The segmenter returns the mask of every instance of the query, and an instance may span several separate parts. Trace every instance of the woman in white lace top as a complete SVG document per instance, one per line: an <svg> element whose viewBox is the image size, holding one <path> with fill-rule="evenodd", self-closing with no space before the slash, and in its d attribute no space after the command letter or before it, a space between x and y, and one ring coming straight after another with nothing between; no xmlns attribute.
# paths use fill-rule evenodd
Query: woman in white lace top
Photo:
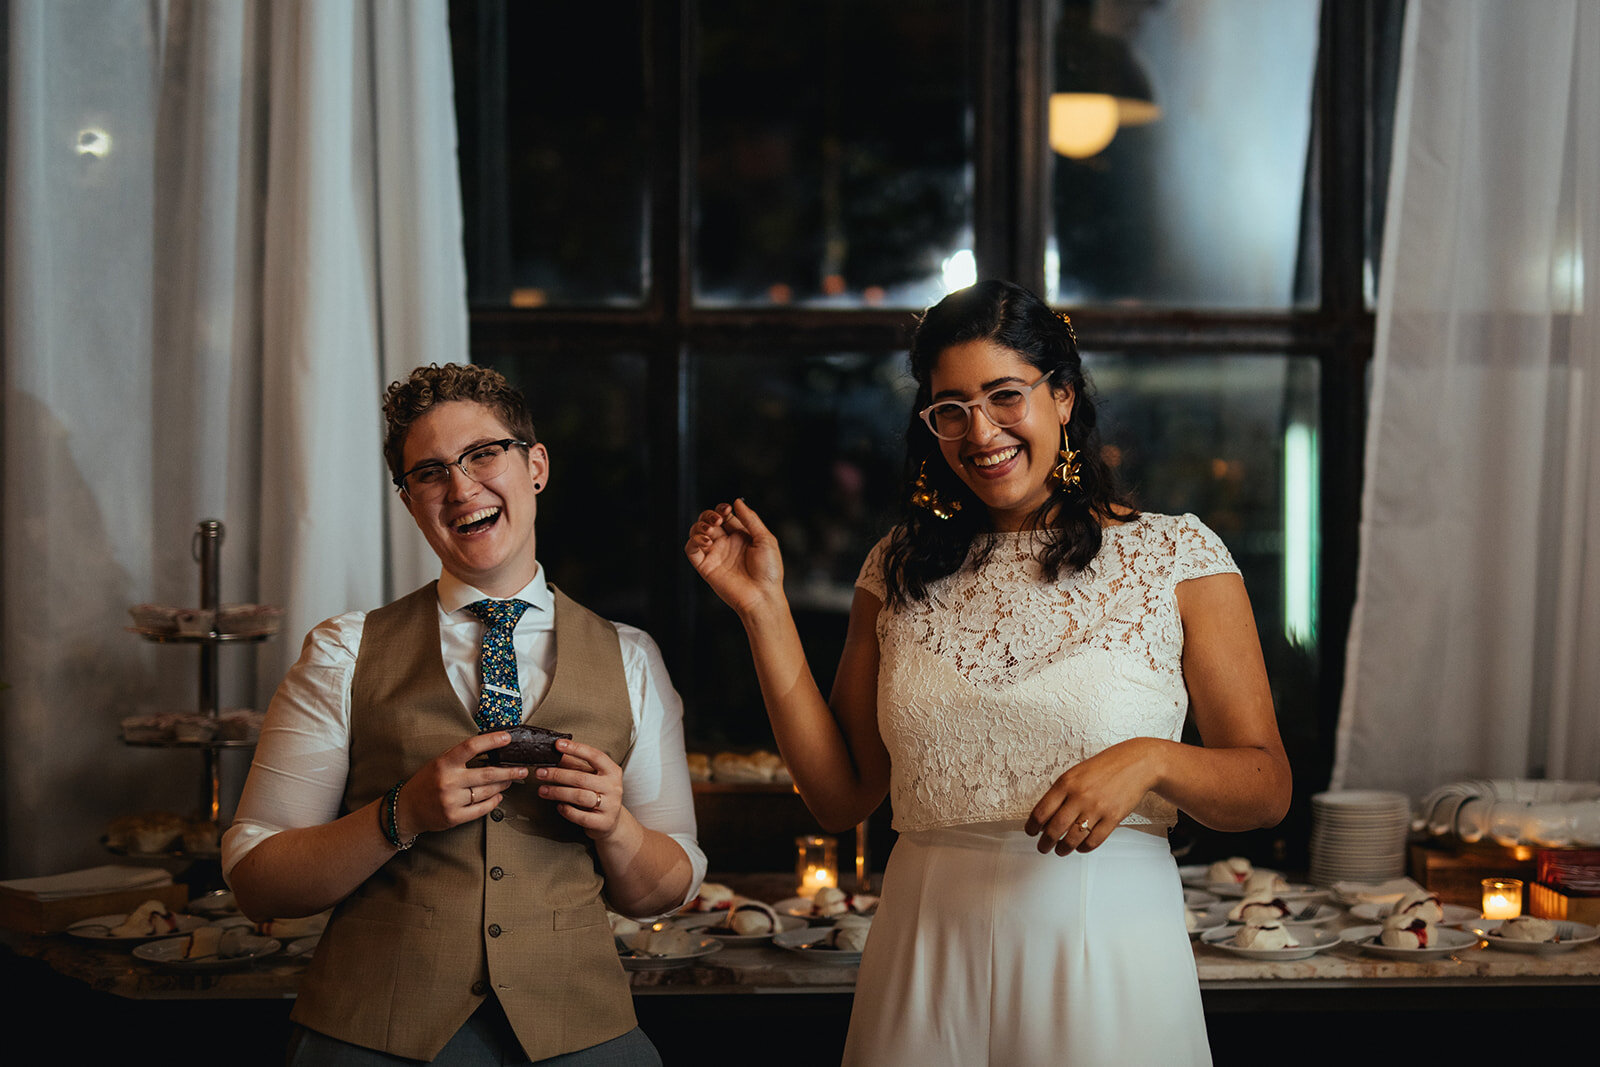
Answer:
<svg viewBox="0 0 1600 1067"><path fill-rule="evenodd" d="M905 518L864 561L831 698L824 700L811 676L782 586L778 543L742 500L703 512L689 532L688 559L745 625L776 739L805 801L825 828L845 830L890 797L898 836L858 978L845 1062L864 1064L1205 1064L1210 1058L1177 872L1165 836L1180 809L1217 830L1243 830L1276 824L1287 810L1291 783L1247 595L1227 548L1195 517L1139 514L1119 492L1100 453L1094 410L1071 325L1023 288L994 280L954 293L924 314L910 352L919 394L909 428ZM1180 742L1186 715L1192 714L1202 745Z"/></svg>

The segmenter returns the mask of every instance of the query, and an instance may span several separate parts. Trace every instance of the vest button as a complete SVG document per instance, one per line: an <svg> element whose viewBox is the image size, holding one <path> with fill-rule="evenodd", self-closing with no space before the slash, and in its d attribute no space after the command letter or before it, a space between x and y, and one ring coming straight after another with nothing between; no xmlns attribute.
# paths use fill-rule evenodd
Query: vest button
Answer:
<svg viewBox="0 0 1600 1067"><path fill-rule="evenodd" d="M491 924L487 931L490 937L498 938L502 933L502 928L497 924Z"/></svg>
<svg viewBox="0 0 1600 1067"><path fill-rule="evenodd" d="M498 807L491 811L490 817L493 821L498 822L502 821L505 816L503 811Z"/></svg>
<svg viewBox="0 0 1600 1067"><path fill-rule="evenodd" d="M488 992L487 984L481 980L474 982L471 987L471 993L476 996L485 996Z"/></svg>
<svg viewBox="0 0 1600 1067"><path fill-rule="evenodd" d="M504 876L504 870L497 866L490 869L489 875L492 879L497 881L502 879Z"/></svg>

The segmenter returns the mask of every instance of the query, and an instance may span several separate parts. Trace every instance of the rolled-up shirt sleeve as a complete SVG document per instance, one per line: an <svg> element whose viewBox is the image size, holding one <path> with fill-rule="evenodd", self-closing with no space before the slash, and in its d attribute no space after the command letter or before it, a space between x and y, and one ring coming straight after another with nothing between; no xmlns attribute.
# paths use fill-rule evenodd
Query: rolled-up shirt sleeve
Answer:
<svg viewBox="0 0 1600 1067"><path fill-rule="evenodd" d="M339 816L347 778L350 686L366 613L352 612L321 623L306 636L300 657L285 676L269 705L250 771L233 820L222 841L222 864L225 877L250 850L278 832L329 823Z"/></svg>
<svg viewBox="0 0 1600 1067"><path fill-rule="evenodd" d="M658 646L646 633L631 626L616 624L622 648L625 675L635 724L635 740L623 770L624 803L644 827L666 834L682 847L691 864L693 875L684 902L694 898L706 873L707 860L697 841L697 825L684 745L682 701L672 685Z"/></svg>

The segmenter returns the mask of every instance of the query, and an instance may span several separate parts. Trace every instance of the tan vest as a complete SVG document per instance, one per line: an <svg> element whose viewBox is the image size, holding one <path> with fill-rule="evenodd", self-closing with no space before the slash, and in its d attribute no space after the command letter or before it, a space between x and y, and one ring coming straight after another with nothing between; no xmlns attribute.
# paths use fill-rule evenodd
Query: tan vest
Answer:
<svg viewBox="0 0 1600 1067"><path fill-rule="evenodd" d="M292 1018L312 1029L345 1041L413 1059L432 1059L493 990L529 1059L538 1060L592 1046L627 1032L636 1025L628 983L606 920L598 862L588 837L539 797L531 780L511 786L492 815L440 833L423 834L412 849L398 853L337 908L301 986ZM436 582L412 594L367 615L353 678L345 811L358 810L437 755L478 731L450 685L440 652ZM574 735L623 763L631 746L632 720L618 637L613 626L554 590L557 664L548 693L527 721Z"/></svg>

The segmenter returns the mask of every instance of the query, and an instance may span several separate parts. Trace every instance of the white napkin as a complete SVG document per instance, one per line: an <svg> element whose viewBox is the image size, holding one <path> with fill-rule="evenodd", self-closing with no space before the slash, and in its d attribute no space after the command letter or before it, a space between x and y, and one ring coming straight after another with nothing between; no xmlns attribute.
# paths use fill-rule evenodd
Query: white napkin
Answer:
<svg viewBox="0 0 1600 1067"><path fill-rule="evenodd" d="M105 865L51 876L0 881L0 887L37 900L51 901L137 888L146 888L171 884L171 873L158 868L123 865Z"/></svg>

